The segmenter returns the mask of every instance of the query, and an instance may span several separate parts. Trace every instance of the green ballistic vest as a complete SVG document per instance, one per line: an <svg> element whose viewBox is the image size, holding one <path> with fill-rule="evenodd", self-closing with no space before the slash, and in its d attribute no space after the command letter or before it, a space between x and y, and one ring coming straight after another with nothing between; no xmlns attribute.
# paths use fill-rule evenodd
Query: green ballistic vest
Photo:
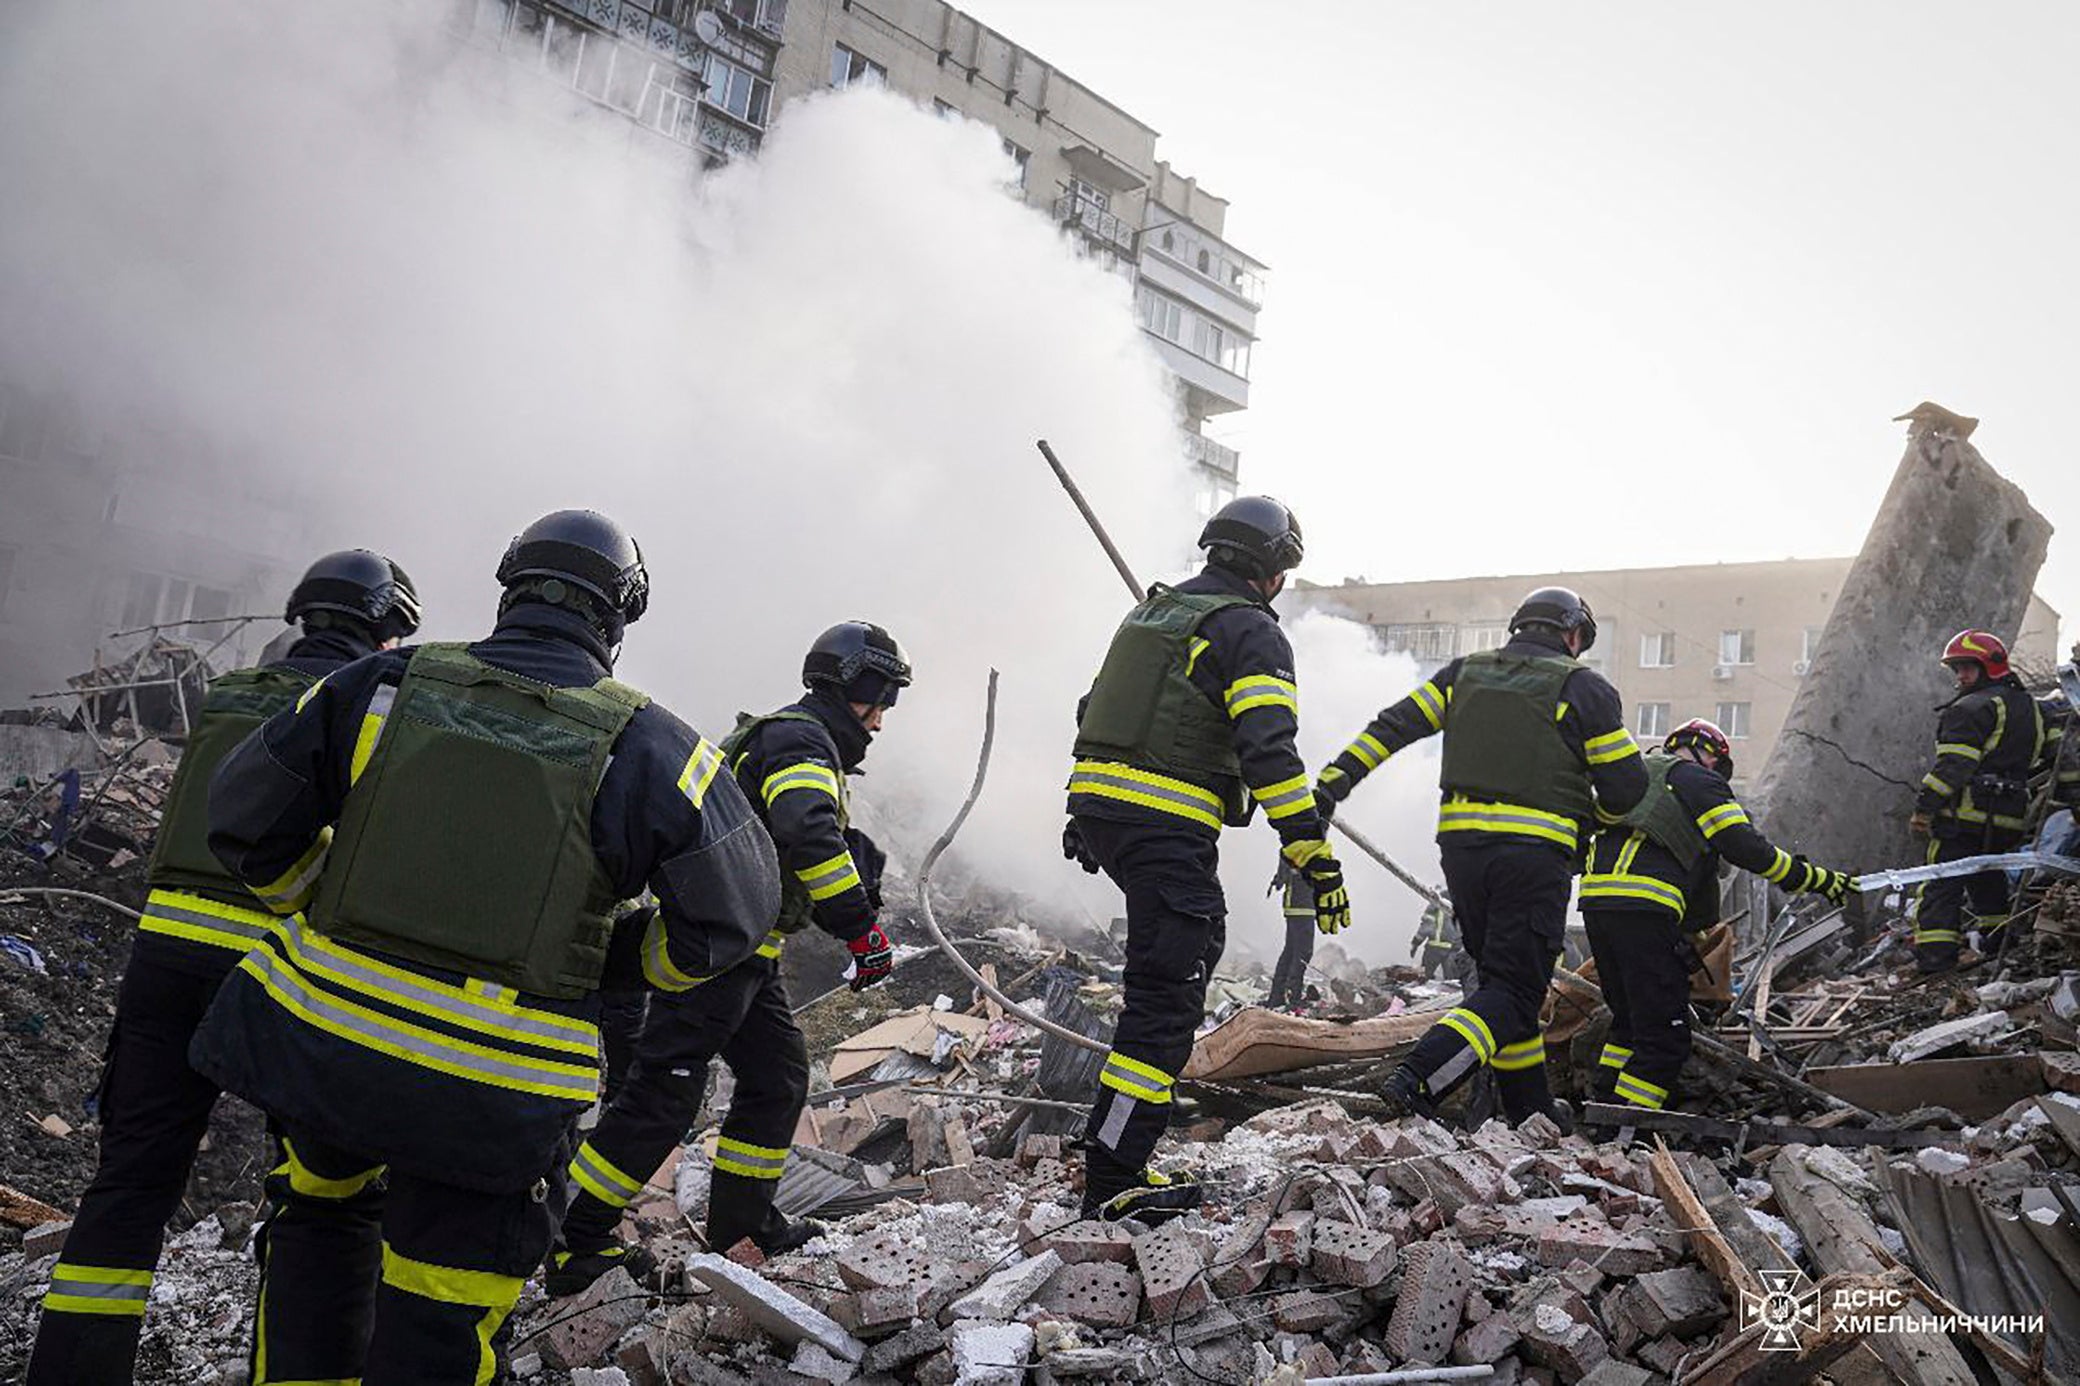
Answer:
<svg viewBox="0 0 2080 1386"><path fill-rule="evenodd" d="M597 989L617 899L590 841L592 806L614 742L648 697L609 678L589 687L557 688L487 665L459 645L432 644L415 651L367 768L347 797L308 921L315 929L340 941L549 997L571 999Z"/></svg>
<svg viewBox="0 0 2080 1386"><path fill-rule="evenodd" d="M752 737L767 724L783 721L800 721L822 726L821 720L806 712L784 709L761 716L740 712L733 730L720 746L724 762L734 777ZM783 934L797 934L813 922L813 906L807 888L791 870L783 869L781 873L781 905L774 929ZM837 806L838 827L842 834L849 826L849 794L846 777L841 768L833 767L837 772L839 791ZM759 786L741 786L749 799L757 807L760 816L770 828L770 817Z"/></svg>
<svg viewBox="0 0 2080 1386"><path fill-rule="evenodd" d="M1624 827L1643 832L1647 838L1672 854L1684 874L1690 876L1711 850L1706 838L1695 820L1682 805L1669 783L1669 775L1679 760L1661 749L1645 752L1644 761L1648 776L1647 791L1640 801L1621 821Z"/></svg>
<svg viewBox="0 0 2080 1386"><path fill-rule="evenodd" d="M1158 583L1117 629L1084 709L1074 750L1078 759L1120 762L1209 786L1224 797L1226 821L1234 826L1246 822L1251 805L1241 780L1241 768L1228 719L1188 677L1192 640L1205 620L1220 610L1255 604L1247 598L1228 594L1185 594Z"/></svg>
<svg viewBox="0 0 2080 1386"><path fill-rule="evenodd" d="M1595 815L1588 771L1578 752L1563 738L1558 719L1562 691L1568 676L1585 666L1563 655L1524 656L1493 649L1468 655L1461 661L1448 708L1440 783L1447 794L1462 794L1477 800L1523 806L1589 823Z"/></svg>
<svg viewBox="0 0 2080 1386"><path fill-rule="evenodd" d="M253 731L276 714L293 708L298 699L318 681L315 676L291 669L257 668L226 673L210 683L176 770L148 866L147 881L151 887L203 892L260 908L244 885L228 872L208 849L208 788L216 768Z"/></svg>

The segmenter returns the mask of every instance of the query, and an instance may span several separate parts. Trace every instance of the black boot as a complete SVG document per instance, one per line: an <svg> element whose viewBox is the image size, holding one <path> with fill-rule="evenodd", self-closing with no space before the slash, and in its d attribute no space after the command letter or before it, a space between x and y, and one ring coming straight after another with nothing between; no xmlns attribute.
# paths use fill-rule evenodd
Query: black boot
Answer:
<svg viewBox="0 0 2080 1386"><path fill-rule="evenodd" d="M1413 1116L1429 1118L1435 1115L1435 1103L1423 1078L1405 1064L1396 1068L1383 1085L1380 1096L1390 1118Z"/></svg>
<svg viewBox="0 0 2080 1386"><path fill-rule="evenodd" d="M552 1297L560 1298L582 1294L598 1280L618 1268L625 1269L640 1285L657 1265L654 1256L641 1246L610 1242L604 1245L575 1250L567 1248L551 1250L544 1278L544 1290Z"/></svg>
<svg viewBox="0 0 2080 1386"><path fill-rule="evenodd" d="M1132 1219L1153 1227L1180 1216L1203 1203L1206 1191L1196 1180L1168 1176L1144 1169L1134 1174L1132 1182L1123 1187L1095 1185L1087 1179L1082 1214L1084 1218L1112 1222Z"/></svg>

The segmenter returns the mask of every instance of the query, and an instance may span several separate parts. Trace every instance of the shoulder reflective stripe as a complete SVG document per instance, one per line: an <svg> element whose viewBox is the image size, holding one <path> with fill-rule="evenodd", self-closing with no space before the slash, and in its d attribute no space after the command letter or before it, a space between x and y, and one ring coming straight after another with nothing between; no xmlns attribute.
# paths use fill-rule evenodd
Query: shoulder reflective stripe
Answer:
<svg viewBox="0 0 2080 1386"><path fill-rule="evenodd" d="M84 1314L127 1316L142 1316L145 1312L153 1279L153 1271L127 1268L103 1268L60 1261L53 1266L43 1304L44 1310Z"/></svg>
<svg viewBox="0 0 2080 1386"><path fill-rule="evenodd" d="M1434 681L1425 681L1410 696L1433 730L1441 729L1447 700L1439 691Z"/></svg>
<svg viewBox="0 0 2080 1386"><path fill-rule="evenodd" d="M1454 1008L1443 1016L1438 1023L1456 1033L1465 1040L1479 1062L1485 1064L1491 1060L1497 1049L1488 1024L1476 1013L1463 1008Z"/></svg>
<svg viewBox="0 0 2080 1386"><path fill-rule="evenodd" d="M704 738L697 738L695 746L677 780L677 787L691 802L696 809L701 808L706 793L722 763L720 750Z"/></svg>
<svg viewBox="0 0 2080 1386"><path fill-rule="evenodd" d="M1547 1061L1543 1039L1541 1035L1532 1039L1501 1047L1491 1062L1491 1066L1498 1071L1519 1071L1543 1065Z"/></svg>
<svg viewBox="0 0 2080 1386"><path fill-rule="evenodd" d="M1100 1083L1135 1098L1155 1104L1168 1104L1172 1099L1173 1077L1151 1065L1114 1052L1109 1054L1099 1076Z"/></svg>
<svg viewBox="0 0 2080 1386"><path fill-rule="evenodd" d="M345 1177L331 1178L319 1175L304 1164L288 1138L283 1137L283 1147L286 1160L272 1172L287 1177L293 1191L304 1196L332 1200L345 1200L358 1194L385 1172L385 1166L377 1165Z"/></svg>
<svg viewBox="0 0 2080 1386"><path fill-rule="evenodd" d="M1568 701L1563 699L1556 704L1555 723L1564 721L1567 714L1571 709L1571 705Z"/></svg>
<svg viewBox="0 0 2080 1386"><path fill-rule="evenodd" d="M141 930L241 952L277 928L277 917L259 910L241 908L185 892L157 888L149 893L140 922Z"/></svg>
<svg viewBox="0 0 2080 1386"><path fill-rule="evenodd" d="M669 934L662 910L648 924L642 949L642 965L646 981L653 989L670 992L684 992L709 980L711 976L698 976L685 973L671 960L669 950Z"/></svg>
<svg viewBox="0 0 2080 1386"><path fill-rule="evenodd" d="M1730 802L1716 806L1697 816L1696 822L1708 841L1724 830L1751 821L1742 806L1737 802Z"/></svg>
<svg viewBox="0 0 2080 1386"><path fill-rule="evenodd" d="M1556 843L1572 850L1578 842L1578 828L1572 819L1519 805L1477 802L1455 797L1445 801L1440 810L1438 832L1461 831L1482 831L1529 836Z"/></svg>
<svg viewBox="0 0 2080 1386"><path fill-rule="evenodd" d="M427 1069L494 1086L583 1104L597 1099L599 1079L596 1059L590 1066L565 1065L527 1059L402 1022L352 1002L314 990L287 963L263 946L248 953L238 966L262 985L270 997L291 1014L341 1039Z"/></svg>
<svg viewBox="0 0 2080 1386"><path fill-rule="evenodd" d="M793 873L807 890L811 901L824 901L863 884L850 850L841 850L840 854L808 868L796 869Z"/></svg>
<svg viewBox="0 0 2080 1386"><path fill-rule="evenodd" d="M1167 812L1218 829L1222 826L1222 799L1199 785L1118 763L1082 761L1076 763L1067 788L1071 794L1084 793Z"/></svg>
<svg viewBox="0 0 2080 1386"><path fill-rule="evenodd" d="M723 1135L718 1140L713 1166L718 1171L756 1179L777 1180L782 1177L789 1151L786 1147L763 1147Z"/></svg>
<svg viewBox="0 0 2080 1386"><path fill-rule="evenodd" d="M624 1207L642 1192L643 1183L624 1173L601 1155L588 1140L581 1145L568 1168L571 1178L595 1197L612 1207Z"/></svg>
<svg viewBox="0 0 2080 1386"><path fill-rule="evenodd" d="M1189 638L1188 645L1188 658L1185 672L1187 677L1191 676L1195 669L1197 660L1210 646L1210 641L1203 637L1194 636Z"/></svg>
<svg viewBox="0 0 2080 1386"><path fill-rule="evenodd" d="M332 830L329 826L320 830L317 838L301 857L279 876L265 885L249 887L259 900L278 915L298 914L309 904L319 877L322 872L332 839Z"/></svg>
<svg viewBox="0 0 2080 1386"><path fill-rule="evenodd" d="M1588 763L1593 766L1613 763L1640 754L1639 748L1626 729L1621 728L1589 739L1585 743L1585 752Z"/></svg>
<svg viewBox="0 0 2080 1386"><path fill-rule="evenodd" d="M1959 756L1974 761L1980 760L1984 753L1980 747L1959 743L1942 743L1937 746L1936 753L1938 757L1951 756Z"/></svg>
<svg viewBox="0 0 2080 1386"><path fill-rule="evenodd" d="M1955 793L1954 788L1932 771L1923 777L1921 783L1922 787L1943 797L1949 797Z"/></svg>
<svg viewBox="0 0 2080 1386"><path fill-rule="evenodd" d="M1995 726L1982 745L1982 753L1994 750L2004 738L2007 718L2007 699L1997 696L1994 700L1995 716Z"/></svg>
<svg viewBox="0 0 2080 1386"><path fill-rule="evenodd" d="M349 785L358 783L378 743L397 694L397 688L384 684L378 686L363 716L350 763Z"/></svg>
<svg viewBox="0 0 2080 1386"><path fill-rule="evenodd" d="M330 674L320 678L307 689L297 698L294 711L300 713L325 685Z"/></svg>
<svg viewBox="0 0 2080 1386"><path fill-rule="evenodd" d="M487 1035L590 1057L597 1055L597 1027L585 1021L475 996L467 990L396 967L330 942L292 918L280 928L281 942L294 965L398 1006L458 1025L474 1028Z"/></svg>
<svg viewBox="0 0 2080 1386"><path fill-rule="evenodd" d="M774 771L766 779L761 788L761 795L769 808L780 795L791 790L813 789L823 792L836 799L842 797L837 774L830 767L817 762L804 761Z"/></svg>
<svg viewBox="0 0 2080 1386"><path fill-rule="evenodd" d="M1313 809L1315 805L1312 790L1304 774L1271 786L1251 787L1252 794L1264 808L1268 817L1276 819Z"/></svg>
<svg viewBox="0 0 2080 1386"><path fill-rule="evenodd" d="M1248 711L1261 707L1284 707L1298 714L1297 689L1292 681L1268 675L1250 675L1236 680L1226 691L1224 697L1228 716L1233 719Z"/></svg>

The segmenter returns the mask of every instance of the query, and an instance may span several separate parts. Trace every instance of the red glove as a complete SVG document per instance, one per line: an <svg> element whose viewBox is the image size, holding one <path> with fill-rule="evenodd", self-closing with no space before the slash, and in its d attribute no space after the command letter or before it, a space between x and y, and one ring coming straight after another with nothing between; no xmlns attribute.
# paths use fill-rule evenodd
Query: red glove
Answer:
<svg viewBox="0 0 2080 1386"><path fill-rule="evenodd" d="M894 961L892 945L879 925L875 923L865 934L848 942L847 946L854 960L854 971L849 983L851 990L857 992L880 983L893 973Z"/></svg>

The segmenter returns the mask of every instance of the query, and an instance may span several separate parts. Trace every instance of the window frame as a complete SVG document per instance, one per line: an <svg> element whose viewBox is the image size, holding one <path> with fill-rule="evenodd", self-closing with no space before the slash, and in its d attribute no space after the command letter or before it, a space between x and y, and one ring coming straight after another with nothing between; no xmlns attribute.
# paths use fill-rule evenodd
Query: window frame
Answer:
<svg viewBox="0 0 2080 1386"><path fill-rule="evenodd" d="M1737 667L1752 666L1756 661L1756 631L1752 628L1740 629L1722 629L1719 640L1717 664ZM1736 657L1727 658L1729 642L1733 645Z"/></svg>
<svg viewBox="0 0 2080 1386"><path fill-rule="evenodd" d="M1650 701L1636 704L1637 716L1634 735L1660 741L1668 735L1672 721L1672 705L1664 701ZM1651 719L1647 715L1651 713L1659 714ZM1657 724L1650 727L1649 720Z"/></svg>
<svg viewBox="0 0 2080 1386"><path fill-rule="evenodd" d="M1675 632L1671 631L1642 632L1640 639L1639 667L1643 669L1675 668L1677 663L1677 641ZM1649 661L1649 645L1651 641L1654 647L1655 657L1654 663Z"/></svg>
<svg viewBox="0 0 2080 1386"><path fill-rule="evenodd" d="M1748 740L1752 733L1752 701L1732 701L1716 703L1714 721L1730 740Z"/></svg>

